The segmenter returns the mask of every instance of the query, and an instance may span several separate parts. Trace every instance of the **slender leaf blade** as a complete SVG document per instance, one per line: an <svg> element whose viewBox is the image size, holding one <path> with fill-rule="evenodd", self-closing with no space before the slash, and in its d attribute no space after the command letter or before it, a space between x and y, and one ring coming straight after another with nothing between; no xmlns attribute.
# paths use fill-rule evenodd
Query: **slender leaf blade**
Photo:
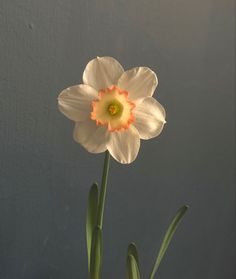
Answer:
<svg viewBox="0 0 236 279"><path fill-rule="evenodd" d="M158 269L162 259L170 243L171 239L172 239L177 228L185 214L188 208L188 206L182 206L177 212L175 216L169 226L167 230L163 240L159 251L157 257L152 271L150 277L150 279L153 279Z"/></svg>
<svg viewBox="0 0 236 279"><path fill-rule="evenodd" d="M96 226L94 229L92 239L91 253L90 264L90 278L93 279L100 279L101 277L102 256L102 249L103 245L102 240L102 231L100 227Z"/></svg>
<svg viewBox="0 0 236 279"><path fill-rule="evenodd" d="M128 247L128 256L129 254L132 255L135 259L139 269L140 271L140 267L139 260L138 251L136 246L135 243L130 243Z"/></svg>
<svg viewBox="0 0 236 279"><path fill-rule="evenodd" d="M88 199L88 204L86 220L86 236L87 246L88 264L88 268L90 272L90 257L91 251L92 239L93 231L96 225L97 220L98 200L99 196L99 192L97 183L95 183L91 186Z"/></svg>
<svg viewBox="0 0 236 279"><path fill-rule="evenodd" d="M140 279L140 276L138 266L136 260L132 254L128 254L127 258L126 273L126 278L129 279Z"/></svg>

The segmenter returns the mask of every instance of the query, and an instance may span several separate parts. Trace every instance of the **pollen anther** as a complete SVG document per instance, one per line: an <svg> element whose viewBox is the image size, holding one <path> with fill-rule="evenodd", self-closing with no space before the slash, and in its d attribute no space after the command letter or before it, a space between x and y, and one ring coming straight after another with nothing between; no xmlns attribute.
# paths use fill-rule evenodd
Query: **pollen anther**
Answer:
<svg viewBox="0 0 236 279"><path fill-rule="evenodd" d="M117 114L119 111L119 106L115 104L110 104L108 107L108 112L111 114L109 115L113 115L112 116Z"/></svg>

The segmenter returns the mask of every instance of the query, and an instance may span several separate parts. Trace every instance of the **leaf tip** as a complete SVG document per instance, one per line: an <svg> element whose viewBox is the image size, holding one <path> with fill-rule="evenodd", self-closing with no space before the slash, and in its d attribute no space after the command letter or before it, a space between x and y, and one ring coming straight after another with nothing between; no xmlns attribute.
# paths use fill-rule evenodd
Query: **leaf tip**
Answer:
<svg viewBox="0 0 236 279"><path fill-rule="evenodd" d="M185 205L182 207L186 212L189 208L189 205Z"/></svg>

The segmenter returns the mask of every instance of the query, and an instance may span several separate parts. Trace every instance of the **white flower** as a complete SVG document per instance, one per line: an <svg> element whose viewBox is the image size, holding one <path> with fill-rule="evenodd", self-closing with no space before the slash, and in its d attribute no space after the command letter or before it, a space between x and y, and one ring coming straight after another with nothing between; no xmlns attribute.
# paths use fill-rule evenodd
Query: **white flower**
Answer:
<svg viewBox="0 0 236 279"><path fill-rule="evenodd" d="M75 121L74 136L75 141L79 142L84 148L93 153L100 153L108 150L113 157L120 163L130 163L136 159L140 146L140 139L149 139L158 136L161 132L165 123L165 111L161 104L152 97L158 83L156 75L152 70L146 67L138 67L125 71L118 61L111 57L97 57L89 62L86 67L83 74L83 84L72 86L64 90L59 94L58 101L60 111L70 119Z"/></svg>

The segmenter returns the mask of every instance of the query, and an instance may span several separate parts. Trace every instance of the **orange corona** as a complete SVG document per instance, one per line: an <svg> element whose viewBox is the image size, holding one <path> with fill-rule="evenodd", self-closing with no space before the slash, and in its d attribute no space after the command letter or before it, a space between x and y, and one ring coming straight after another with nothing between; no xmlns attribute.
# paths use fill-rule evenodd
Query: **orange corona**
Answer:
<svg viewBox="0 0 236 279"><path fill-rule="evenodd" d="M105 89L100 90L98 93L98 100L92 101L92 111L90 116L92 120L96 121L96 124L104 126L111 132L118 131L122 131L128 129L131 124L135 121L135 118L133 112L135 105L133 102L128 99L128 92L114 85Z"/></svg>

